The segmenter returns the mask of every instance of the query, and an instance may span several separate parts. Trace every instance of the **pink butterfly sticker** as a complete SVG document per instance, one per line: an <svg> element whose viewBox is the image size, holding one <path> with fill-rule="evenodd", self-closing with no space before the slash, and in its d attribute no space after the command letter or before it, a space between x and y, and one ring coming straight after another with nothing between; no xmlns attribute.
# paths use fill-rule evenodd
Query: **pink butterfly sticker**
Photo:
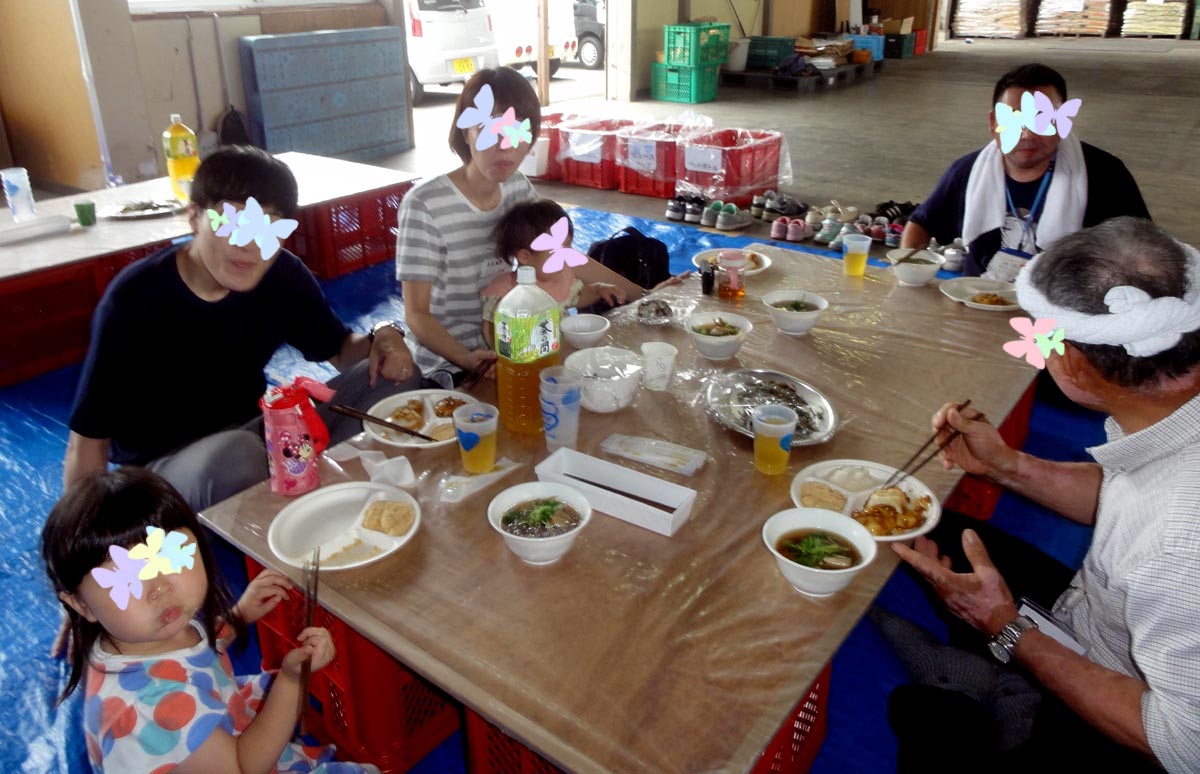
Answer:
<svg viewBox="0 0 1200 774"><path fill-rule="evenodd" d="M1007 342L1003 346L1004 351L1011 356L1024 359L1031 365L1039 369L1045 368L1045 355L1036 340L1038 336L1044 337L1056 330L1057 326L1056 321L1048 318L1035 321L1029 318L1010 318L1010 325L1023 337L1019 340Z"/></svg>
<svg viewBox="0 0 1200 774"><path fill-rule="evenodd" d="M550 233L544 233L535 238L529 248L535 251L551 250L551 254L542 267L544 273L553 273L561 270L566 266L581 266L586 264L588 260L587 256L569 246L564 246L569 233L569 220L564 215L551 228Z"/></svg>
<svg viewBox="0 0 1200 774"><path fill-rule="evenodd" d="M1035 130L1040 134L1046 134L1047 127L1053 122L1060 137L1065 139L1071 132L1073 125L1072 119L1076 116L1081 106L1081 99L1072 99L1065 102L1056 110L1050 98L1039 90L1034 95L1035 106L1038 111L1034 120L1035 124Z"/></svg>
<svg viewBox="0 0 1200 774"><path fill-rule="evenodd" d="M145 560L131 558L127 549L114 545L109 548L110 555L117 568L113 570L97 567L92 570L91 574L101 588L110 589L110 596L119 609L123 611L127 608L129 596L141 600L144 586L138 576L146 564Z"/></svg>

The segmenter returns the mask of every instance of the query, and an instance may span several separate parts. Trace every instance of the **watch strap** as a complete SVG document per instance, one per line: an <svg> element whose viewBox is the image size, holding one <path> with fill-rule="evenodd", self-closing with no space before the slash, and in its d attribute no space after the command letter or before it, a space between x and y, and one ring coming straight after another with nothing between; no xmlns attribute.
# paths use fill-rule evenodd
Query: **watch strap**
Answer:
<svg viewBox="0 0 1200 774"><path fill-rule="evenodd" d="M406 335L400 323L395 320L386 320L375 323L367 334L369 342L373 344L378 331L386 328L390 328L396 331L403 337Z"/></svg>

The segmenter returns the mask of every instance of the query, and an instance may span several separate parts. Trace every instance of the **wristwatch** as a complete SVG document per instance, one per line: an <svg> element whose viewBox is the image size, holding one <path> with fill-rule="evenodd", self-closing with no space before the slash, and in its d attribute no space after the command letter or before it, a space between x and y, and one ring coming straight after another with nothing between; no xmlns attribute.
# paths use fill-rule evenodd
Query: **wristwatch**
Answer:
<svg viewBox="0 0 1200 774"><path fill-rule="evenodd" d="M405 337L405 333L400 323L395 320L386 320L375 323L367 334L369 342L373 345L377 333L381 330L386 328L390 328L396 331L403 337Z"/></svg>
<svg viewBox="0 0 1200 774"><path fill-rule="evenodd" d="M1028 616L1019 615L1005 625L1002 630L989 640L988 645L991 654L1002 663L1007 664L1011 661L1013 651L1022 635L1029 630L1038 628L1036 622Z"/></svg>

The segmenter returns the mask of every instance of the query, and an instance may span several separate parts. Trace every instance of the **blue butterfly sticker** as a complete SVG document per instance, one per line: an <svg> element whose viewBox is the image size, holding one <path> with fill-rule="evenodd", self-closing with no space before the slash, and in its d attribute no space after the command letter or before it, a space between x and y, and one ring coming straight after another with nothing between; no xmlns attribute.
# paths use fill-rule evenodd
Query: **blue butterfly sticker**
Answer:
<svg viewBox="0 0 1200 774"><path fill-rule="evenodd" d="M467 129L479 127L480 131L476 143L476 148L481 151L486 150L496 144L499 140L498 132L489 131L494 121L493 114L495 104L492 90L489 84L485 84L477 94L473 106L466 107L456 120L456 127L460 129Z"/></svg>
<svg viewBox="0 0 1200 774"><path fill-rule="evenodd" d="M1037 128L1037 108L1034 95L1027 91L1022 94L1020 106L1020 110L1016 110L998 101L994 106L996 125L995 133L1000 135L1001 151L1006 154L1012 151L1019 142L1023 130L1027 128L1030 132L1044 136L1051 136L1057 131L1053 128L1047 127L1040 132Z"/></svg>
<svg viewBox="0 0 1200 774"><path fill-rule="evenodd" d="M245 209L238 213L235 206L225 204L236 213L236 225L229 237L232 245L242 247L253 242L259 247L263 261L270 260L282 247L281 240L287 239L298 226L298 221L291 219L278 219L273 221L263 210L255 198L250 196L247 200ZM216 235L222 236L219 230Z"/></svg>

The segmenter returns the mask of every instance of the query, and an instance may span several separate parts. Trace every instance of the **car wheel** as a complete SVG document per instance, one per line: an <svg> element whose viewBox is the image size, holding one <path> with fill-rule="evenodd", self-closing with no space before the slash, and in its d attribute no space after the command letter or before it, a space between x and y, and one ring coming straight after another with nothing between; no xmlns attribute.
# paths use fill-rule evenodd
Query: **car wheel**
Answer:
<svg viewBox="0 0 1200 774"><path fill-rule="evenodd" d="M588 35L580 39L578 51L581 64L588 69L600 69L603 65L604 52L599 40L592 36Z"/></svg>
<svg viewBox="0 0 1200 774"><path fill-rule="evenodd" d="M425 96L425 90L423 85L417 80L413 71L409 67L408 75L408 79L410 91L411 105L416 106L422 104Z"/></svg>
<svg viewBox="0 0 1200 774"><path fill-rule="evenodd" d="M558 72L562 63L562 59L557 58L549 60L549 71L551 79ZM536 74L537 71L537 61L531 63L531 67Z"/></svg>

